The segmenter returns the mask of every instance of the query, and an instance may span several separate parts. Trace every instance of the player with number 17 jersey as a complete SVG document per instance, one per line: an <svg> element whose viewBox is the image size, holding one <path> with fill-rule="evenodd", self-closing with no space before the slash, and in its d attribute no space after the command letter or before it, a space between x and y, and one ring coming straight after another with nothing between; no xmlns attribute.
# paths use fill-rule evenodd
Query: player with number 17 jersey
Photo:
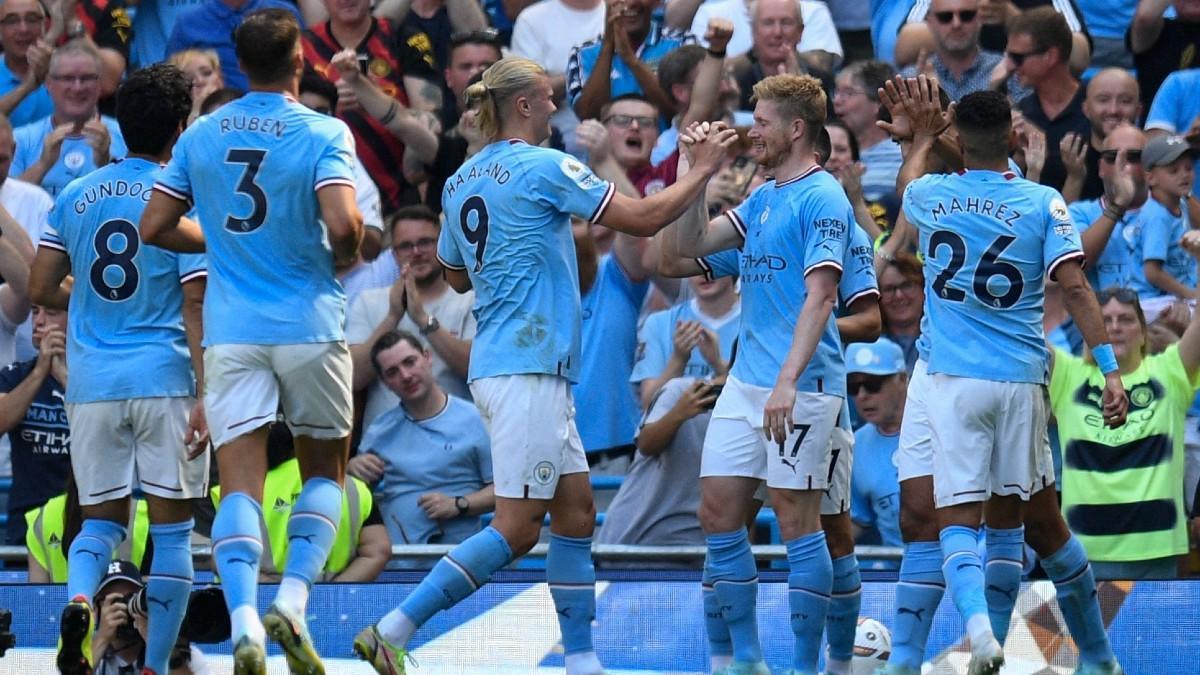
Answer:
<svg viewBox="0 0 1200 675"><path fill-rule="evenodd" d="M323 186L341 184L354 187L354 144L347 127L340 120L311 111L290 96L271 92L253 91L194 122L178 140L171 160L154 188L178 199L195 203L205 238L210 276L205 305L205 344L297 344L342 340L346 295L334 275L331 247L322 224L316 193Z"/></svg>
<svg viewBox="0 0 1200 675"><path fill-rule="evenodd" d="M473 342L468 381L504 375L547 374L577 382L580 358L581 311L578 272L569 215L573 214L597 223L612 198L615 188L573 157L513 139L489 144L448 179L442 192L446 224L442 229L438 245L439 260L449 269L466 270L474 289L477 333Z"/></svg>
<svg viewBox="0 0 1200 675"><path fill-rule="evenodd" d="M929 343L928 372L984 380L1046 384L1048 377L1048 357L1042 323L1045 279L1053 277L1055 268L1065 260L1083 258L1081 243L1063 198L1053 189L1019 178L1010 172L971 170L956 174L924 176L907 185L902 203L906 216L919 230L920 249L925 257L927 327Z"/></svg>
<svg viewBox="0 0 1200 675"><path fill-rule="evenodd" d="M71 260L71 272L77 281L72 287L68 328L68 350L71 368L66 394L68 404L160 397L192 397L195 388L182 319L183 292L181 284L205 277L204 256L176 253L141 243L136 225L150 195L160 166L143 158L126 158L70 183L58 196L39 246L64 252Z"/></svg>

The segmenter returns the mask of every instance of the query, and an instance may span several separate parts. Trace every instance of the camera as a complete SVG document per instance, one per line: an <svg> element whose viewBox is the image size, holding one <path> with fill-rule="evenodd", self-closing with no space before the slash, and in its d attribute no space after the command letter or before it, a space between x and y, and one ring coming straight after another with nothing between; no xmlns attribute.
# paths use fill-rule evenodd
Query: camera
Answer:
<svg viewBox="0 0 1200 675"><path fill-rule="evenodd" d="M180 638L190 642L205 644L214 644L229 639L231 634L231 626L223 595L219 588L210 587L192 591L180 630ZM117 630L117 638L124 640L141 640L133 624L134 618L139 616L148 617L148 606L150 602L158 602L148 597L147 587L143 587L121 598L117 602L127 608L129 620Z"/></svg>
<svg viewBox="0 0 1200 675"><path fill-rule="evenodd" d="M708 396L710 395L714 397L712 402L706 406L707 409L711 410L715 407L717 398L719 397L723 389L724 384L716 384L714 385L710 385L705 395Z"/></svg>

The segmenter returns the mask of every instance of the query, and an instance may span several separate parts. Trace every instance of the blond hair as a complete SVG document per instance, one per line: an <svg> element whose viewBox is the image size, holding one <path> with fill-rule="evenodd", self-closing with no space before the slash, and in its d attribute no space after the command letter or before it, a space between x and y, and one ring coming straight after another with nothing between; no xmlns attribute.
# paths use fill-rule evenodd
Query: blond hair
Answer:
<svg viewBox="0 0 1200 675"><path fill-rule="evenodd" d="M487 139L494 140L497 136L502 122L500 112L502 106L537 83L538 79L546 75L545 69L534 61L519 57L510 56L501 59L486 69L482 74L480 81L469 86L464 93L464 100L466 107L477 111L476 121L479 129Z"/></svg>
<svg viewBox="0 0 1200 675"><path fill-rule="evenodd" d="M810 142L815 141L826 120L827 97L819 80L809 75L780 74L767 77L755 84L752 90L754 101L772 101L786 124L799 118L805 122L805 139Z"/></svg>
<svg viewBox="0 0 1200 675"><path fill-rule="evenodd" d="M208 61L210 65L217 74L221 72L219 56L215 50L211 49L202 49L191 48L172 54L167 63L183 70L186 63L193 58L197 58Z"/></svg>

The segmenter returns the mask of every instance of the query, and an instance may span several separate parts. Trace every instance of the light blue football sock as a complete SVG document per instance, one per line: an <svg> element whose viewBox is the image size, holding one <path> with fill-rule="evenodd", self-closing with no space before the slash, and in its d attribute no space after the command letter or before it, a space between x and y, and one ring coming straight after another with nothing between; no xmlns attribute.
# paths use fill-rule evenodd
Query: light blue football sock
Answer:
<svg viewBox="0 0 1200 675"><path fill-rule="evenodd" d="M763 659L759 640L756 609L757 604L758 577L756 564L745 527L734 531L707 536L709 574L717 597L722 615L730 633L735 662L756 663Z"/></svg>
<svg viewBox="0 0 1200 675"><path fill-rule="evenodd" d="M831 599L829 605L825 627L830 657L839 661L850 661L853 656L853 650L861 604L861 574L856 556L852 553L833 560L832 565L833 578Z"/></svg>
<svg viewBox="0 0 1200 675"><path fill-rule="evenodd" d="M937 610L945 591L945 582L942 570L943 556L939 542L921 541L906 544L896 589L896 615L892 635L892 652L887 663L907 668L919 670L922 664L929 634Z"/></svg>
<svg viewBox="0 0 1200 675"><path fill-rule="evenodd" d="M259 567L263 549L260 530L261 506L247 493L235 492L223 496L212 526L213 553L227 605L231 613L242 607L256 608Z"/></svg>
<svg viewBox="0 0 1200 675"><path fill-rule="evenodd" d="M1023 567L1024 535L1024 528L1002 529L987 527L985 531L986 551L985 580L985 593L992 629L998 642L1003 645L1009 629L1013 610L1018 596Z"/></svg>
<svg viewBox="0 0 1200 675"><path fill-rule="evenodd" d="M401 604L400 609L418 628L439 611L451 607L474 592L489 580L492 574L509 563L512 557L511 548L498 530L489 526L467 539L440 560L412 593Z"/></svg>
<svg viewBox="0 0 1200 675"><path fill-rule="evenodd" d="M288 549L283 576L297 578L309 586L319 578L333 544L341 515L342 489L336 482L327 478L317 477L305 481L287 523Z"/></svg>
<svg viewBox="0 0 1200 675"><path fill-rule="evenodd" d="M546 562L546 577L558 616L564 650L566 655L593 650L591 625L596 612L595 585L596 577L591 554L592 537L574 538L551 533Z"/></svg>
<svg viewBox="0 0 1200 675"><path fill-rule="evenodd" d="M180 628L186 612L194 575L190 543L194 523L192 519L176 523L151 525L149 531L154 547L153 559L146 589L149 629L146 641L145 665L156 673L167 673L169 669L169 659L177 640Z"/></svg>
<svg viewBox="0 0 1200 675"><path fill-rule="evenodd" d="M816 673L819 662L821 639L825 625L833 582L833 569L824 532L818 531L786 542L789 568L788 593L792 632L794 636L794 669L803 673Z"/></svg>
<svg viewBox="0 0 1200 675"><path fill-rule="evenodd" d="M113 558L113 553L123 541L126 535L126 530L123 526L112 521L100 519L85 519L82 524L80 531L73 540L68 552L68 566L67 595L69 600L79 596L84 596L90 605L101 580Z"/></svg>
<svg viewBox="0 0 1200 675"><path fill-rule="evenodd" d="M1058 602L1065 621L1080 651L1080 660L1087 664L1104 664L1112 661L1114 657L1098 603L1096 583L1083 546L1073 534L1061 549L1042 561L1042 566L1055 585Z"/></svg>

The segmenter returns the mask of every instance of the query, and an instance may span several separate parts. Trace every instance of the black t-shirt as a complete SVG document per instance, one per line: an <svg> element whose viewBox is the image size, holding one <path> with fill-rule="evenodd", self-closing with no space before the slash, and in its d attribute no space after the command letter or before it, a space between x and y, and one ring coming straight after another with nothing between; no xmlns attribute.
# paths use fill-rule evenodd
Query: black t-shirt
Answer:
<svg viewBox="0 0 1200 675"><path fill-rule="evenodd" d="M1061 191L1066 177L1066 169L1062 162L1059 147L1061 140L1067 133L1074 132L1080 134L1082 138L1090 139L1091 133L1090 122L1083 113L1082 104L1086 94L1086 88L1081 84L1072 100L1057 118L1050 120L1043 111L1037 94L1033 93L1022 100L1018 105L1026 120L1043 131L1046 137L1046 160L1039 183Z"/></svg>
<svg viewBox="0 0 1200 675"><path fill-rule="evenodd" d="M1090 48L1092 45L1092 39L1082 18L1082 14L1078 9L1074 0L1068 0L1070 7L1065 9L1061 4L1061 0L1011 0L1013 5L1022 12L1045 6L1052 6L1062 14L1066 20L1069 28L1072 32L1082 32L1087 39ZM1006 27L1003 23L996 25L984 25L981 30L980 37L980 44L983 49L1002 53L1006 51L1007 39Z"/></svg>
<svg viewBox="0 0 1200 675"><path fill-rule="evenodd" d="M1099 199L1104 193L1104 185L1099 175L1100 153L1098 149L1094 148L1089 139L1085 161L1085 166L1087 171L1087 175L1084 181L1080 198L1082 200L1092 200Z"/></svg>
<svg viewBox="0 0 1200 675"><path fill-rule="evenodd" d="M468 146L468 141L456 133L443 133L440 137L437 153L433 162L427 168L428 184L426 194L426 205L436 213L440 213L442 209L442 191L447 179L455 173L462 165L466 158Z"/></svg>
<svg viewBox="0 0 1200 675"><path fill-rule="evenodd" d="M450 39L454 31L446 8L444 4L429 19L418 16L415 12L410 10L404 20L403 25L413 30L425 33L431 41L433 54L438 69L445 67L448 62Z"/></svg>
<svg viewBox="0 0 1200 675"><path fill-rule="evenodd" d="M64 492L71 469L69 451L69 431L64 404L64 387L49 375L43 382L22 421L8 433L11 449L13 484L8 503L8 524L6 536L8 545L23 545L26 527L24 515L27 511L42 505L51 498ZM11 364L0 371L0 393L9 393L29 376L36 363L36 359Z"/></svg>
<svg viewBox="0 0 1200 675"><path fill-rule="evenodd" d="M1176 19L1167 19L1157 40L1149 49L1141 53L1134 53L1133 59L1144 109L1148 111L1155 95L1169 74L1175 71L1197 67L1200 63L1200 23L1186 22ZM1130 33L1126 32L1126 46L1132 52Z"/></svg>

